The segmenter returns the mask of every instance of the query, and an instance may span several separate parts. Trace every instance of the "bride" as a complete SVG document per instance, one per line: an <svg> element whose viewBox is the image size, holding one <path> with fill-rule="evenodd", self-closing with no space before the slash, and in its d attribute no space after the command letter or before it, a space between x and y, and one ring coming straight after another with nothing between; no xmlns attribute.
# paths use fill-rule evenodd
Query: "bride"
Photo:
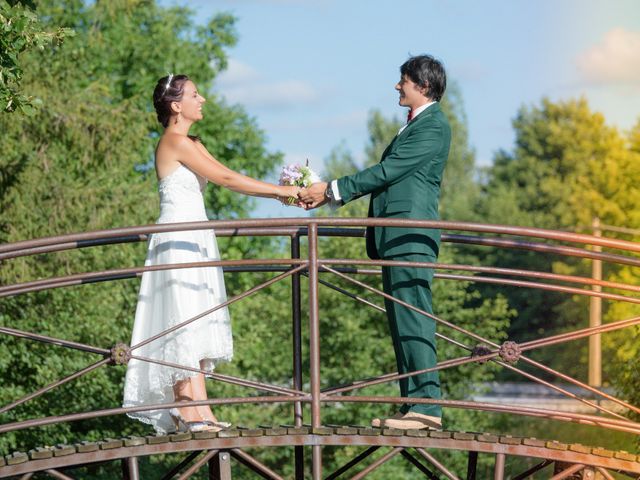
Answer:
<svg viewBox="0 0 640 480"><path fill-rule="evenodd" d="M159 79L152 96L158 120L165 128L155 151L155 166L159 184L160 212L159 223L207 221L202 193L208 181L242 194L285 200L298 195L299 187L280 186L260 181L231 170L213 157L196 137L189 135L190 126L203 118L202 109L205 99L198 92L195 84L185 75L172 75ZM131 342L133 346L217 306L227 300L221 267L202 267L144 272L140 288ZM215 365L232 359L233 349L230 321L227 307L222 307L134 350L135 355L195 369L212 371ZM135 359L129 362L125 381L123 407L129 407L207 399L204 374ZM150 238L145 266L220 260L214 231L210 230L156 233ZM151 425L160 433L182 430L218 430L229 425L219 421L207 405L136 412L128 415Z"/></svg>

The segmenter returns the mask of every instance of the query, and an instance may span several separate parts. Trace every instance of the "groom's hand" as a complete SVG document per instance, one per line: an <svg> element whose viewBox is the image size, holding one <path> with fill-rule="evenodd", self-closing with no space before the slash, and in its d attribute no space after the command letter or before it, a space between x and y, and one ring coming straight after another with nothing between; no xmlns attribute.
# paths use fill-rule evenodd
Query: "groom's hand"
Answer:
<svg viewBox="0 0 640 480"><path fill-rule="evenodd" d="M307 209L311 209L316 208L326 203L327 199L325 195L325 191L327 187L327 182L319 182L313 184L306 189L302 189L299 194L298 197L306 206Z"/></svg>

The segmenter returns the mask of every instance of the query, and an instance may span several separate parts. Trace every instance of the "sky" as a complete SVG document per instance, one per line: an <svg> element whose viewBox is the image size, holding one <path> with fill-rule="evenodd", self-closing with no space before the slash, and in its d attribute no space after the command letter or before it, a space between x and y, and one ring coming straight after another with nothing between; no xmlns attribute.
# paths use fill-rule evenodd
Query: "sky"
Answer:
<svg viewBox="0 0 640 480"><path fill-rule="evenodd" d="M450 82L455 82L461 91L468 123L470 146L475 150L477 166L489 166L496 151L512 149L514 137L511 122L521 107L538 105L544 96L556 101L585 96L593 110L603 113L608 123L623 130L631 128L640 118L640 1L636 0L394 0L161 0L162 5L179 5L192 7L197 21L204 22L217 12L230 12L237 18L236 28L240 41L228 51L230 67L216 79L212 93L226 97L227 102L241 104L267 134L267 148L285 153L285 163L308 162L320 174L325 160L333 148L341 144L361 161L367 138L367 117L374 108L388 117L404 118L407 110L399 106L394 86L399 77L399 66L411 55L430 53L443 61ZM262 200L255 215L267 217L298 216L300 212Z"/></svg>

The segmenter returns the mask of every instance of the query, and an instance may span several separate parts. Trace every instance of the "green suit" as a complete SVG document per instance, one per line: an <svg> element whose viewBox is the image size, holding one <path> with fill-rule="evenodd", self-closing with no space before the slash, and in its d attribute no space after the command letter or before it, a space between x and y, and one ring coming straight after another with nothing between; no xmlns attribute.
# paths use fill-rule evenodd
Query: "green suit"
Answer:
<svg viewBox="0 0 640 480"><path fill-rule="evenodd" d="M338 193L344 203L370 193L369 217L381 218L439 219L438 207L442 177L449 151L451 134L449 124L438 103L433 103L417 116L397 135L384 152L380 163L355 174L337 179ZM431 319L385 299L385 303L399 374L436 366L435 322ZM370 258L405 261L434 262L437 258L440 242L440 230L431 229L388 227L369 227L366 238L367 252ZM433 270L413 267L383 267L383 290L394 297L432 314L431 289ZM400 381L401 397L441 398L437 371L414 376ZM433 416L441 417L441 408L437 405L403 405L401 412L413 411Z"/></svg>

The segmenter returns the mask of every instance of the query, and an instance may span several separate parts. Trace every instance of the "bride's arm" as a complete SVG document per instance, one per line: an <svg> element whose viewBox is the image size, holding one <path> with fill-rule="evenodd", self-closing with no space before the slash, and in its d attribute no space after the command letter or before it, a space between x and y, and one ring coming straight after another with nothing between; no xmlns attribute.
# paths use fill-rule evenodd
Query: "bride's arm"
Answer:
<svg viewBox="0 0 640 480"><path fill-rule="evenodd" d="M181 138L176 145L179 155L179 160L195 172L216 184L237 192L249 195L273 198L297 197L298 187L281 186L257 180L234 171L221 163L208 153L204 147L187 138Z"/></svg>

